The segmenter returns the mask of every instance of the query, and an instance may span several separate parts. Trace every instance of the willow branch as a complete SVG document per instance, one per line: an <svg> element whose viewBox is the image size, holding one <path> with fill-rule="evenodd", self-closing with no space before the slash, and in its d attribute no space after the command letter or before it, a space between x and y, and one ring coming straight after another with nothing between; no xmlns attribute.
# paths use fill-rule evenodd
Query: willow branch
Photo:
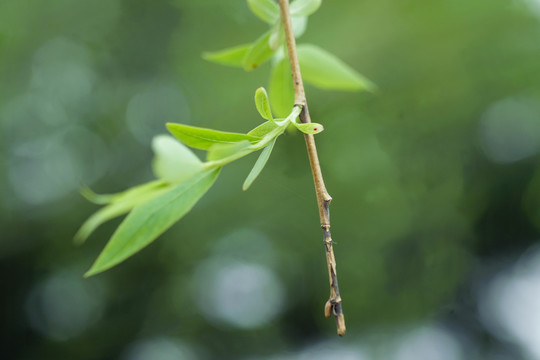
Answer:
<svg viewBox="0 0 540 360"><path fill-rule="evenodd" d="M338 335L343 336L346 331L345 323L337 277L336 266L330 230L330 224L329 205L332 199L326 189L321 170L314 138L314 136L309 134L304 134L306 144L311 168L314 181L323 236L329 275L330 289L330 296L325 306L325 315L327 318L334 314L336 321ZM311 123L296 49L296 44L291 22L288 0L279 0L281 17L286 37L286 41L293 81L295 97L295 105L302 106L302 111L299 116L302 123Z"/></svg>

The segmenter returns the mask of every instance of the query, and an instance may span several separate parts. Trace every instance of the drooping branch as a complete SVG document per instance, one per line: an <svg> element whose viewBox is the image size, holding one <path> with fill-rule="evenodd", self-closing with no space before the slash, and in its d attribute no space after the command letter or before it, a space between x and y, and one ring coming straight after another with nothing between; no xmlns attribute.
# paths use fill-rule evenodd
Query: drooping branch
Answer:
<svg viewBox="0 0 540 360"><path fill-rule="evenodd" d="M330 224L329 205L332 199L328 193L325 186L321 170L314 138L314 136L309 134L304 134L311 168L314 181L323 236L329 275L330 289L330 296L325 306L325 315L328 319L332 313L336 319L337 331L338 335L343 336L346 331L345 323L337 277L336 266L330 229ZM289 9L289 0L279 0L281 16L284 28L293 81L295 97L295 105L300 105L303 109L299 116L302 123L310 123L311 121L308 108L298 59L294 34L292 27Z"/></svg>

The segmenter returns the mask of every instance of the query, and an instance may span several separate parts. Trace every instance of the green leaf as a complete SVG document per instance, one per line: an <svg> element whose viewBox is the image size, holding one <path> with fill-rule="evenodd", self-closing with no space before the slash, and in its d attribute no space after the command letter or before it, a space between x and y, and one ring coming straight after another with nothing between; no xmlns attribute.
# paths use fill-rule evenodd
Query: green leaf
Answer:
<svg viewBox="0 0 540 360"><path fill-rule="evenodd" d="M135 197L139 195L144 194L160 186L164 186L166 184L161 180L156 180L151 182L150 182L136 186L122 192L110 194L97 194L93 192L90 188L86 187L81 189L81 195L91 202L95 204L107 204L112 202L119 201L125 198L130 198Z"/></svg>
<svg viewBox="0 0 540 360"><path fill-rule="evenodd" d="M248 135L259 137L263 137L273 130L279 126L274 122L272 121L268 121L264 123L263 123L255 128L248 132Z"/></svg>
<svg viewBox="0 0 540 360"><path fill-rule="evenodd" d="M309 134L317 134L323 131L324 127L320 124L316 123L298 123L294 122L293 125L299 130L304 133Z"/></svg>
<svg viewBox="0 0 540 360"><path fill-rule="evenodd" d="M290 5L290 12L291 16L308 16L312 14L317 11L321 4L322 0L294 0Z"/></svg>
<svg viewBox="0 0 540 360"><path fill-rule="evenodd" d="M114 195L98 195L90 191L92 195L98 196L98 199L106 199L110 204L102 208L88 218L83 224L74 237L74 241L79 244L83 243L87 239L90 234L102 224L116 217L123 215L133 209L134 207L149 201L171 189L162 181L158 180L134 187L122 193Z"/></svg>
<svg viewBox="0 0 540 360"><path fill-rule="evenodd" d="M270 97L272 100L271 107L272 105L273 114L277 117L286 117L290 112L294 104L294 93L293 84L288 57L286 56L279 61L273 67L270 79L269 92Z"/></svg>
<svg viewBox="0 0 540 360"><path fill-rule="evenodd" d="M274 24L280 16L280 12L279 7L273 0L248 0L248 5L252 12L258 17L262 20L270 24Z"/></svg>
<svg viewBox="0 0 540 360"><path fill-rule="evenodd" d="M298 56L302 74L304 81L320 88L327 89L355 91L365 90L372 91L375 89L375 85L370 81L358 73L335 56L313 45L304 44L298 46Z"/></svg>
<svg viewBox="0 0 540 360"><path fill-rule="evenodd" d="M253 144L261 140L261 138L239 133L225 132L204 128L195 127L182 124L172 123L166 123L167 128L175 137L188 146L199 149L208 150L212 145L219 144L228 144L246 140Z"/></svg>
<svg viewBox="0 0 540 360"><path fill-rule="evenodd" d="M273 50L277 50L284 43L285 39L285 33L283 27L279 21L273 28L269 39L269 47Z"/></svg>
<svg viewBox="0 0 540 360"><path fill-rule="evenodd" d="M263 87L261 87L256 90L255 97L255 102L257 110L264 119L273 121L273 118L268 97L268 95L266 91Z"/></svg>
<svg viewBox="0 0 540 360"><path fill-rule="evenodd" d="M118 264L148 245L191 210L196 203L207 191L215 181L220 169L212 169L201 174L184 183L179 184L171 190L152 200L133 209L116 230L102 252L89 270L84 276L88 277L104 271Z"/></svg>
<svg viewBox="0 0 540 360"><path fill-rule="evenodd" d="M160 135L154 137L152 141L152 147L155 154L152 165L155 176L164 180L170 183L184 182L198 173L204 170L204 165L195 154L184 145L171 136L167 135Z"/></svg>
<svg viewBox="0 0 540 360"><path fill-rule="evenodd" d="M253 43L246 53L242 61L243 66L244 70L249 71L253 70L266 61L273 55L274 51L270 46L269 41L273 30L270 30L264 34Z"/></svg>
<svg viewBox="0 0 540 360"><path fill-rule="evenodd" d="M89 201L95 204L101 205L110 203L119 194L98 194L92 191L89 187L85 186L84 187L80 189L80 191L81 195Z"/></svg>
<svg viewBox="0 0 540 360"><path fill-rule="evenodd" d="M243 190L246 191L251 185L261 172L265 166L269 158L277 138L274 138L262 151L254 166L251 171L248 175L243 185Z"/></svg>
<svg viewBox="0 0 540 360"><path fill-rule="evenodd" d="M299 38L302 34L303 35L307 27L307 23L308 19L305 15L301 17L291 17L291 21L294 35L295 35L295 38Z"/></svg>
<svg viewBox="0 0 540 360"><path fill-rule="evenodd" d="M212 146L209 150L207 156L207 161L213 161L223 159L233 155L241 153L244 155L247 155L255 150L248 149L252 144L248 141L242 141L230 144L217 144Z"/></svg>
<svg viewBox="0 0 540 360"><path fill-rule="evenodd" d="M219 64L224 65L236 67L243 67L242 62L244 57L250 48L252 44L245 44L214 52L206 52L202 54L203 59Z"/></svg>

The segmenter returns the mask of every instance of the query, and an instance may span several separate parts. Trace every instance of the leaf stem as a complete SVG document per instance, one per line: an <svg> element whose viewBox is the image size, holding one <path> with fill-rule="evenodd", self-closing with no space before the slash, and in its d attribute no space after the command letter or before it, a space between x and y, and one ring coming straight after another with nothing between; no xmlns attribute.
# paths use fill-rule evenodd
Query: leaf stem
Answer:
<svg viewBox="0 0 540 360"><path fill-rule="evenodd" d="M205 162L204 167L208 169L211 168L221 167L229 163L239 159L255 151L260 150L265 147L284 132L289 123L294 121L298 117L302 110L302 106L294 106L292 111L287 118L275 123L279 126L267 134L258 142L248 147L244 150L219 160Z"/></svg>
<svg viewBox="0 0 540 360"><path fill-rule="evenodd" d="M306 144L311 168L314 181L323 236L327 262L329 275L330 289L330 296L325 306L325 316L329 318L333 312L336 319L337 331L338 335L343 336L346 331L345 323L337 277L335 256L334 255L330 227L329 205L332 199L326 189L319 162L318 155L313 135L309 134L304 134ZM302 123L311 123L298 59L294 34L292 26L289 8L289 0L279 0L280 10L286 38L286 42L293 80L295 99L295 106L301 106L302 110L299 116Z"/></svg>

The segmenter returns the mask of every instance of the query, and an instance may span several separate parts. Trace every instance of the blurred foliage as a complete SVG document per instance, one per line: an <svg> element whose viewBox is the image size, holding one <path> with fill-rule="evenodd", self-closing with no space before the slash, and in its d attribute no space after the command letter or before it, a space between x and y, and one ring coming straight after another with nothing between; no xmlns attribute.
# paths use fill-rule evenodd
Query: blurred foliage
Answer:
<svg viewBox="0 0 540 360"><path fill-rule="evenodd" d="M118 268L86 281L81 278L118 223L114 221L97 230L81 248L71 245L79 224L96 209L77 193L83 183L100 192L115 192L151 179L151 137L165 132L165 121L246 133L260 121L253 102L253 91L270 80L268 64L252 74L202 61L202 52L252 41L266 26L251 15L245 1L193 0L50 0L4 0L0 2L0 252L3 285L2 357L9 359L142 359L162 350L163 358L263 358L294 351L334 336L334 324L322 317L328 289L325 260L309 166L301 133L279 138L267 166L248 192L241 192L242 183L256 158L252 156L224 169L220 180L190 213L153 245ZM306 90L312 118L326 127L317 138L321 162L330 194L335 248L350 345L362 336L428 321L450 322L477 350L469 354L483 360L497 349L521 359L505 342L487 341L488 331L475 321L475 279L482 273L507 262L537 241L540 227L540 130L540 67L540 5L534 0L364 1L323 1L320 10L311 17L302 40L329 50L379 85L378 95Z"/></svg>

